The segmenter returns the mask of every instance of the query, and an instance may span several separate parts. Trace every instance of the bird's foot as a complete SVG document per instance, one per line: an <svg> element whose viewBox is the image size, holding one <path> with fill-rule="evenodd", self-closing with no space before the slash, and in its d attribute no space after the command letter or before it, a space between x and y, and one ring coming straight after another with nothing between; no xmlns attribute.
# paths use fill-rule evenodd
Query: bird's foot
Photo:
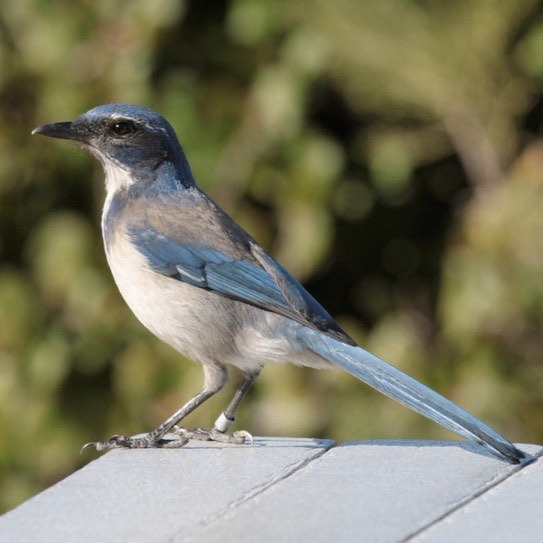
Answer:
<svg viewBox="0 0 543 543"><path fill-rule="evenodd" d="M175 435L178 435L182 439L186 439L186 442L193 440L198 441L212 441L222 443L242 444L247 443L252 444L253 438L249 432L243 430L234 432L233 434L227 434L215 428L208 430L197 428L191 430L175 427Z"/></svg>
<svg viewBox="0 0 543 543"><path fill-rule="evenodd" d="M116 449L135 449L158 448L181 448L190 441L212 441L222 443L242 444L247 443L252 444L253 438L249 432L245 431L237 431L230 435L220 431L215 428L211 430L204 430L200 428L189 430L178 427L174 427L174 431L166 435L158 438L152 436L152 433L139 437L132 437L121 435L115 435L105 441L96 441L87 443L82 447L81 451L91 448L101 451Z"/></svg>
<svg viewBox="0 0 543 543"><path fill-rule="evenodd" d="M133 449L156 448L181 448L189 441L188 437L181 433L175 432L175 434L169 434L163 437L155 438L150 434L140 437L130 437L122 435L115 435L105 441L98 441L90 442L84 445L81 450L83 451L89 448L94 448L98 451L117 449Z"/></svg>

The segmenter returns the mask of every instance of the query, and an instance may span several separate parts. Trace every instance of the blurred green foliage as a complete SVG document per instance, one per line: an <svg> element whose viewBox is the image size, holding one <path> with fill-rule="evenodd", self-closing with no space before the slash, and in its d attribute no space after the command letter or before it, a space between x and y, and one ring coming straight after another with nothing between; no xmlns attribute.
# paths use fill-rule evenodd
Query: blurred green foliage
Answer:
<svg viewBox="0 0 543 543"><path fill-rule="evenodd" d="M200 369L151 337L128 311L114 286L102 252L98 221L103 198L102 172L88 155L63 143L30 138L30 130L40 123L70 119L98 104L116 101L145 104L162 112L177 129L199 183L300 279L361 344L469 409L514 440L543 442L543 147L539 130L543 103L543 10L535 0L376 0L222 1L2 0L0 22L0 509L6 510L76 469L92 455L78 455L81 444L117 433L138 433L154 427L197 391L201 383ZM380 437L452 437L444 431L339 372L320 372L292 367L266 368L240 413L238 426L259 434L320 436L341 439ZM231 387L197 411L188 425L210 425L230 395Z"/></svg>

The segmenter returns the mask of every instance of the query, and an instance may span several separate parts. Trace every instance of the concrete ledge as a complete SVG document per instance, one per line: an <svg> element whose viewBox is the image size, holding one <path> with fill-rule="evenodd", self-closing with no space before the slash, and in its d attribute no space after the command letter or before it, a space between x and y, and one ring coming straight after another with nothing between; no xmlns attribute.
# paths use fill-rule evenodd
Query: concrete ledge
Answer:
<svg viewBox="0 0 543 543"><path fill-rule="evenodd" d="M197 542L360 541L382 542L409 541L440 542L444 541L481 542L490 538L494 541L538 540L543 528L540 506L543 496L543 462L537 460L526 466L511 466L487 454L479 447L462 442L398 441L362 441L337 444L327 440L272 438L256 438L253 446L239 446L210 443L192 443L179 450L116 450L109 453L0 518L0 542L138 542ZM543 453L542 446L520 445L522 449L537 457Z"/></svg>

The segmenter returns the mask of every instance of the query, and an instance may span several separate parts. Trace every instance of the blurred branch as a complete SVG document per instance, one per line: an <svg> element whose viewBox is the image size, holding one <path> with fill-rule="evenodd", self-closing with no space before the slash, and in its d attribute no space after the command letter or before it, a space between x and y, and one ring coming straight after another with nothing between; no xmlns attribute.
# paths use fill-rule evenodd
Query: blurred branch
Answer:
<svg viewBox="0 0 543 543"><path fill-rule="evenodd" d="M505 173L501 163L500 157L478 119L475 111L471 110L464 104L456 104L445 114L443 120L444 126L455 148L469 178L477 189L499 184L504 180Z"/></svg>

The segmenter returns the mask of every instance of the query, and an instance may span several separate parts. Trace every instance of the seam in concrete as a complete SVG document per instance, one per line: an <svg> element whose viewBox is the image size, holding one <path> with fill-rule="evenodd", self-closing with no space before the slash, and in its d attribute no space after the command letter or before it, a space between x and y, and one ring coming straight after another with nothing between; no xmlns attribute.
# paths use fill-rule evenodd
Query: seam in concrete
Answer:
<svg viewBox="0 0 543 543"><path fill-rule="evenodd" d="M477 500L491 490L522 470L540 459L543 455L543 448L529 460L517 466L510 471L498 475L482 488L478 491L462 500L452 507L442 515L434 519L428 524L418 529L397 543L405 543L414 542L416 538L428 531L432 528L442 523L453 514Z"/></svg>
<svg viewBox="0 0 543 543"><path fill-rule="evenodd" d="M229 503L220 511L215 514L203 519L193 527L190 532L182 535L173 535L167 540L173 543L180 543L193 537L201 530L209 526L248 501L260 495L277 484L287 479L300 471L338 445L338 443L330 440L322 440L323 448L315 450L314 454L290 465L283 469L280 475L271 477L269 481L266 481L251 489L243 496Z"/></svg>

